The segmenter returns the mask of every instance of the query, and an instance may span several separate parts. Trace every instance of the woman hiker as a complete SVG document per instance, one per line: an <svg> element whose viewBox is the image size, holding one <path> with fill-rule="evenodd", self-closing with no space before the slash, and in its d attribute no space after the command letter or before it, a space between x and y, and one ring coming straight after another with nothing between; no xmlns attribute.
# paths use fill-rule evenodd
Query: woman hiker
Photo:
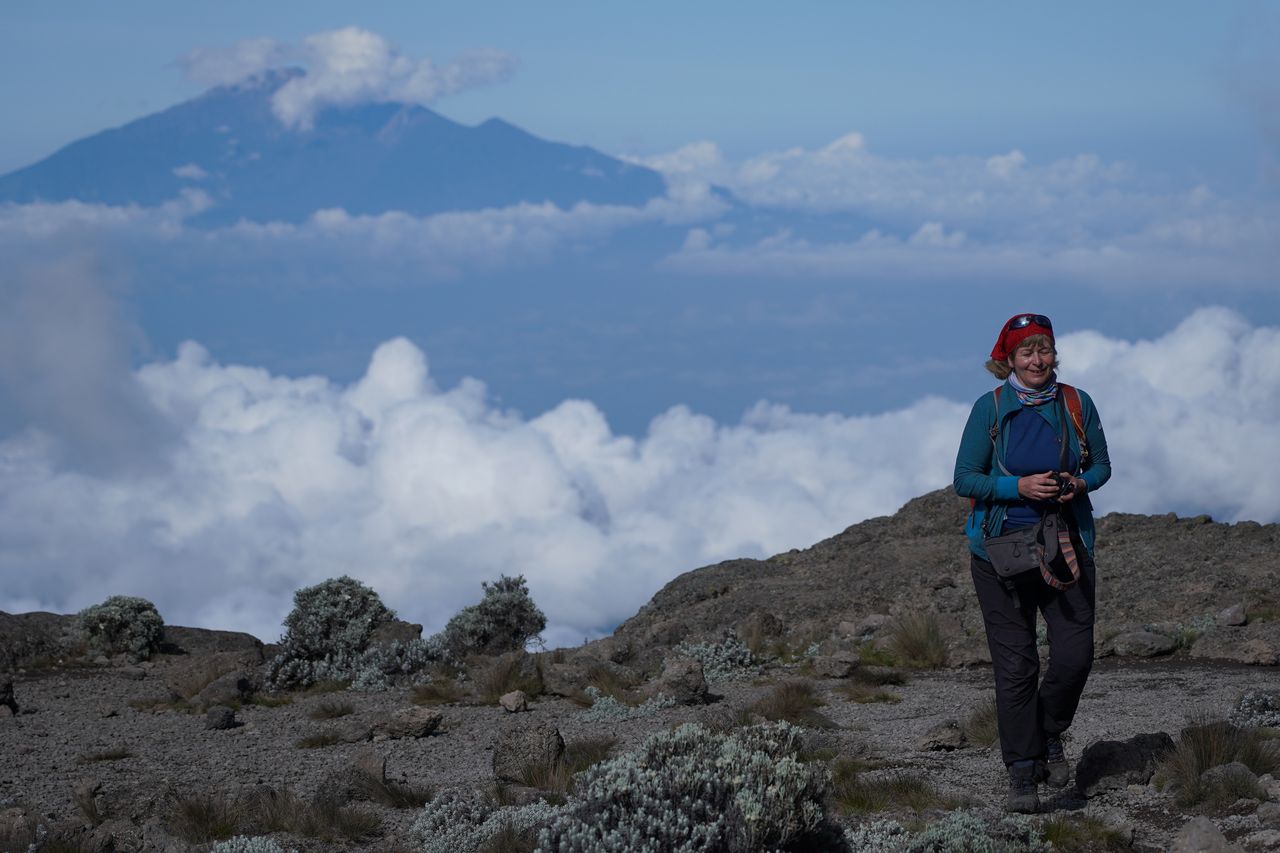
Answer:
<svg viewBox="0 0 1280 853"><path fill-rule="evenodd" d="M1009 775L1008 810L1030 814L1039 808L1038 782L1063 788L1070 778L1061 737L1072 721L1092 663L1095 591L1094 528L1089 494L1107 482L1111 469L1101 422L1089 396L1057 381L1057 356L1051 320L1040 314L1017 314L1004 324L985 367L1004 384L976 400L964 430L954 471L954 490L974 503L965 527L971 553L971 572L984 620L995 676L997 715L1001 750ZM1044 616L1049 640L1049 663L1042 681L1037 646L1036 611ZM1010 538L1034 543L1029 559L1039 563L1028 570L1009 556L1026 554Z"/></svg>

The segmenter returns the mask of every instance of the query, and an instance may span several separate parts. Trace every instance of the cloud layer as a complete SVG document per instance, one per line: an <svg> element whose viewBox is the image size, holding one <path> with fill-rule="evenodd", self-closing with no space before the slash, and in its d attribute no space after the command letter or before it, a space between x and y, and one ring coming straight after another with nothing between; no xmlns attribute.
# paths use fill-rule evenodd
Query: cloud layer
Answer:
<svg viewBox="0 0 1280 853"><path fill-rule="evenodd" d="M205 85L227 85L290 62L302 65L307 73L286 82L274 95L272 105L277 118L288 127L305 129L311 127L317 114L327 107L383 102L430 105L440 98L509 79L517 64L514 56L492 48L465 52L442 66L427 58L415 59L404 55L382 36L355 26L308 35L296 46L265 38L245 39L228 48L198 48L179 60L179 65L192 80Z"/></svg>
<svg viewBox="0 0 1280 853"><path fill-rule="evenodd" d="M949 484L957 440L971 401L926 398L898 411L863 417L806 414L761 402L734 424L720 424L680 406L663 412L640 438L616 435L591 401L568 400L530 419L496 408L476 379L443 389L433 381L425 354L401 338L379 346L361 380L342 387L322 378L288 379L254 367L218 364L196 343L185 344L174 357L113 378L137 390L143 407L176 435L151 469L87 470L66 449L85 438L33 423L0 442L0 609L72 611L116 593L152 598L170 622L247 630L273 640L295 589L344 572L364 579L404 616L437 629L456 609L478 598L481 580L522 572L551 622L547 638L554 644L575 643L628 617L663 583L690 568L729 557L762 556L814 542L866 517L891 512L912 496ZM1100 510L1207 512L1222 520L1280 521L1280 480L1256 474L1275 463L1274 424L1280 415L1280 328L1256 327L1230 311L1205 308L1156 341L1123 341L1086 331L1063 336L1064 378L1090 391L1102 412L1117 475L1096 497Z"/></svg>

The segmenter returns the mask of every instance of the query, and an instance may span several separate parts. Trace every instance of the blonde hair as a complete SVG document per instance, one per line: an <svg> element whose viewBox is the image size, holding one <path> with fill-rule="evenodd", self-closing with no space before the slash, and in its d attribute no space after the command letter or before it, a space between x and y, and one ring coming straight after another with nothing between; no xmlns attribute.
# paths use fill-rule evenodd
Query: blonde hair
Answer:
<svg viewBox="0 0 1280 853"><path fill-rule="evenodd" d="M1038 334L1027 337L1019 343L1017 349L1048 347L1054 351L1054 370L1058 369L1061 363L1052 339L1048 335ZM985 365L986 369L998 379L1002 381L1008 378L1013 371L1008 361L998 361L990 358Z"/></svg>

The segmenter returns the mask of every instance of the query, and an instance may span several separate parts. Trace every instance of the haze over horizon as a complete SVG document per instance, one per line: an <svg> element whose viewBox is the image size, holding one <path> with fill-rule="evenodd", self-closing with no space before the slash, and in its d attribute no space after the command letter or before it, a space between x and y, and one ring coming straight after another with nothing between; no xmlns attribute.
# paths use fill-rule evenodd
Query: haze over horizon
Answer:
<svg viewBox="0 0 1280 853"><path fill-rule="evenodd" d="M992 383L980 366L1002 320L1020 309L1049 313L1059 330L1064 376L1098 400L1118 475L1097 497L1100 511L1208 513L1221 520L1280 521L1280 489L1253 473L1280 457L1280 264L1274 11L1265 3L1226 11L1185 3L1161 15L1126 6L1100 31L1087 13L903 3L902 10L825 8L781 22L754 10L706 3L668 27L660 3L646 16L588 8L540 14L516 4L349 13L332 4L163 15L142 2L132 28L85 3L79 16L24 9L0 50L0 106L19 127L0 146L0 451L0 609L74 610L118 592L151 597L169 622L247 629L271 640L295 588L340 573L362 577L407 617L436 628L499 572L526 574L559 643L610 630L674 575L711 561L799 548L946 483L969 403ZM201 94L285 66L300 69L249 99ZM12 177L83 136L23 187Z"/></svg>

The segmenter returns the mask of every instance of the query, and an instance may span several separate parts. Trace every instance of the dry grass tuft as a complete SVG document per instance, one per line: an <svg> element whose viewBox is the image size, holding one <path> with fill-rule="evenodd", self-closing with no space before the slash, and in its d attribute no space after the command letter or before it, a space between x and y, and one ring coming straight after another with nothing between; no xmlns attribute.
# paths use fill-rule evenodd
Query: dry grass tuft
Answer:
<svg viewBox="0 0 1280 853"><path fill-rule="evenodd" d="M454 679L447 677L440 677L428 683L419 685L414 687L411 694L411 701L418 705L426 706L456 703L466 698L467 694L466 690L457 684Z"/></svg>
<svg viewBox="0 0 1280 853"><path fill-rule="evenodd" d="M935 615L927 612L914 612L900 617L892 627L890 636L893 652L905 667L918 669L937 669L946 666L946 649Z"/></svg>
<svg viewBox="0 0 1280 853"><path fill-rule="evenodd" d="M584 682L579 691L570 697L573 702L583 707L590 707L595 700L585 692L587 687L594 687L603 695L611 697L621 703L633 707L642 703L643 698L633 691L636 683L621 676L613 669L605 665L595 665L587 671Z"/></svg>
<svg viewBox="0 0 1280 853"><path fill-rule="evenodd" d="M356 772L352 774L352 787L355 798L375 802L396 809L420 808L432 799L434 792L433 786L417 786L392 780L380 779L368 773Z"/></svg>
<svg viewBox="0 0 1280 853"><path fill-rule="evenodd" d="M300 693L305 696L326 694L346 691L350 686L350 682L346 681L331 679L324 680L315 682Z"/></svg>
<svg viewBox="0 0 1280 853"><path fill-rule="evenodd" d="M1182 731L1177 745L1158 766L1156 780L1160 786L1176 788L1175 800L1183 807L1200 806L1218 809L1242 797L1258 797L1260 792L1257 782L1242 775L1226 774L1209 783L1200 777L1208 769L1238 761L1256 774L1270 773L1280 768L1280 744L1268 738L1256 728L1236 726L1224 720L1208 717L1200 717Z"/></svg>
<svg viewBox="0 0 1280 853"><path fill-rule="evenodd" d="M76 786L73 790L73 800L84 818L90 825L95 827L101 824L106 817L99 808L96 795L96 788L91 786Z"/></svg>
<svg viewBox="0 0 1280 853"><path fill-rule="evenodd" d="M837 761L833 768L833 780L831 800L837 810L842 813L870 814L891 810L897 811L906 810L921 812L932 809L956 809L964 804L943 796L924 779L905 772L894 772L869 779L862 775L867 766L854 760L844 759Z"/></svg>
<svg viewBox="0 0 1280 853"><path fill-rule="evenodd" d="M357 840L375 834L381 827L381 819L376 815L349 806L339 791L335 789L323 791L309 800L300 798L287 789L260 788L251 798L247 809L253 829L262 834L279 831L290 832L315 838Z"/></svg>
<svg viewBox="0 0 1280 853"><path fill-rule="evenodd" d="M330 731L324 731L303 737L294 743L297 748L308 749L328 747L336 744L340 742L341 738L336 732Z"/></svg>
<svg viewBox="0 0 1280 853"><path fill-rule="evenodd" d="M556 795L563 796L571 790L573 776L607 758L617 740L611 737L596 737L569 742L560 761L549 764L530 764L522 768L520 781L523 785Z"/></svg>
<svg viewBox="0 0 1280 853"><path fill-rule="evenodd" d="M478 853L533 853L537 848L537 840L536 833L524 834L519 833L510 823L504 824L478 848Z"/></svg>
<svg viewBox="0 0 1280 853"><path fill-rule="evenodd" d="M129 749L122 747L114 747L95 752L81 755L77 759L77 764L85 764L114 761L130 758L134 755Z"/></svg>
<svg viewBox="0 0 1280 853"><path fill-rule="evenodd" d="M291 694L283 693L276 694L268 693L256 693L246 700L246 704L269 708L283 707L289 705L293 702L294 698Z"/></svg>
<svg viewBox="0 0 1280 853"><path fill-rule="evenodd" d="M307 715L311 720L327 720L340 718L354 713L354 705L348 702L326 700L321 702L309 711Z"/></svg>
<svg viewBox="0 0 1280 853"><path fill-rule="evenodd" d="M996 702L993 695L971 711L960 723L961 730L967 740L976 745L988 746L998 742L999 736Z"/></svg>
<svg viewBox="0 0 1280 853"><path fill-rule="evenodd" d="M1042 841L1052 843L1054 852L1071 853L1105 853L1130 850L1132 846L1128 834L1109 825L1098 817L1081 814L1056 814L1047 818L1041 826Z"/></svg>
<svg viewBox="0 0 1280 853"><path fill-rule="evenodd" d="M192 794L180 794L174 797L169 810L167 825L170 832L191 844L202 844L227 839L235 835L245 816L243 808L235 799L223 793L211 790Z"/></svg>
<svg viewBox="0 0 1280 853"><path fill-rule="evenodd" d="M543 685L540 673L526 674L521 673L521 662L515 655L496 658L488 667L477 667L478 673L475 678L474 689L476 696L485 704L495 704L501 696L516 690L522 690L530 699L542 694Z"/></svg>
<svg viewBox="0 0 1280 853"><path fill-rule="evenodd" d="M838 728L837 724L815 709L826 704L818 695L812 683L805 681L787 681L774 687L771 691L747 709L748 714L755 713L771 721L786 721L796 725L814 728Z"/></svg>
<svg viewBox="0 0 1280 853"><path fill-rule="evenodd" d="M875 685L850 680L841 684L837 689L844 696L855 703L862 704L882 703L895 704L902 701L902 696Z"/></svg>

